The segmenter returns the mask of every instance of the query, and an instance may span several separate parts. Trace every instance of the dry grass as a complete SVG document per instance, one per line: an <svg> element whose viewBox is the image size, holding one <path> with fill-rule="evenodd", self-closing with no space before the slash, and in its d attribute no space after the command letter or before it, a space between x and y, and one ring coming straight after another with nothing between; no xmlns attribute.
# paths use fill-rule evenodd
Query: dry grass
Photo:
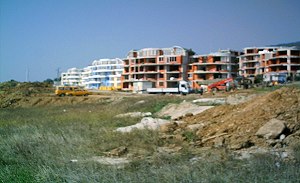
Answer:
<svg viewBox="0 0 300 183"><path fill-rule="evenodd" d="M196 163L189 160L195 156L182 144L184 148L182 154L172 155L157 153L157 147L162 146L167 142L161 141L157 132L147 131L135 131L129 134L124 134L113 132L117 127L134 124L141 119L118 119L113 117L117 114L134 111L155 112L171 101L177 103L184 99L171 96L152 96L145 98L126 98L116 103L109 101L99 104L72 105L56 107L1 109L0 114L0 182L129 182L296 182L300 180L299 160L295 163L279 161L281 168L276 167L277 160L271 157L256 157L250 161L239 161L228 158L224 161L211 161L207 159L199 159ZM101 156L105 152L120 146L126 146L134 157L144 157L136 159L123 169L103 165L89 160L92 156ZM133 105L136 101L145 100L144 104ZM70 163L71 159L77 159L78 163Z"/></svg>

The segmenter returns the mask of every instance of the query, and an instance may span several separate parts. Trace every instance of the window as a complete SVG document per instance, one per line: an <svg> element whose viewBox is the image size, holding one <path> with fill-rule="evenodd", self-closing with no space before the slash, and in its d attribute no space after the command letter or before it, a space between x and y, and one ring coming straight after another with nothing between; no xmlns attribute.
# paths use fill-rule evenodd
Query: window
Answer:
<svg viewBox="0 0 300 183"><path fill-rule="evenodd" d="M168 57L168 62L176 62L176 57Z"/></svg>
<svg viewBox="0 0 300 183"><path fill-rule="evenodd" d="M176 57L170 57L170 61L173 62L171 61L176 61Z"/></svg>
<svg viewBox="0 0 300 183"><path fill-rule="evenodd" d="M164 61L164 57L159 57L159 61Z"/></svg>

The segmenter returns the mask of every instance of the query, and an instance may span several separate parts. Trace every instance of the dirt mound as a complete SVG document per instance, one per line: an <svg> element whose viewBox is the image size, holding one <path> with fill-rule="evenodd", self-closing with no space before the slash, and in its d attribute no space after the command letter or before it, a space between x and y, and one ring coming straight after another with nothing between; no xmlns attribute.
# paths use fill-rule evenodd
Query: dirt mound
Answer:
<svg viewBox="0 0 300 183"><path fill-rule="evenodd" d="M25 104L30 103L31 98L48 96L49 95L54 93L54 88L51 84L42 82L24 82L22 83L14 81L8 81L10 82L0 83L0 108L4 108L11 107L19 106L22 102L23 103Z"/></svg>
<svg viewBox="0 0 300 183"><path fill-rule="evenodd" d="M259 146L273 146L277 143L271 143L262 138L260 138L255 135L258 130L271 119L278 119L284 121L287 128L284 132L285 136L290 136L300 130L300 90L293 88L282 88L280 89L265 95L256 97L244 103L233 105L223 105L215 107L197 115L182 119L187 123L178 127L181 129L176 129L171 133L176 133L180 132L184 137L184 134L194 133L195 136L191 144L201 146L224 146L233 149L239 149L249 147L254 145ZM191 130L188 127L194 124L201 124L199 129L193 132L186 133ZM284 140L280 143L284 145ZM186 138L189 140L192 138Z"/></svg>
<svg viewBox="0 0 300 183"><path fill-rule="evenodd" d="M53 85L45 82L27 82L7 81L9 82L0 83L0 108L9 108L22 107L47 106L52 105L50 106L68 105L88 103L100 103L112 101L117 101L114 96L110 96L106 94L104 95L94 95L86 97L59 97L54 95L55 88Z"/></svg>

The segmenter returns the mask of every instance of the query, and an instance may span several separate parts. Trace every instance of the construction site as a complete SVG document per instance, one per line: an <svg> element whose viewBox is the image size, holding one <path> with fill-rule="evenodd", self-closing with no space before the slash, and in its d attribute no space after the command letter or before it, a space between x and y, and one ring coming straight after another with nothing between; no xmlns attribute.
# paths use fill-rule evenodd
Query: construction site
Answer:
<svg viewBox="0 0 300 183"><path fill-rule="evenodd" d="M18 171L18 163L35 160L34 166L44 166L48 167L43 180L54 180L50 177L51 171L60 171L68 167L70 162L75 166L83 167L91 163L100 164L95 166L105 167L111 170L114 166L118 170L126 172L134 166L141 167L141 165L135 165L134 162L147 163L152 166L164 166L163 162L173 164L172 158L180 158L183 164L179 165L178 170L192 162L192 166L201 165L204 159L215 165L215 163L241 161L247 164L259 156L272 157L272 162L279 163L283 166L286 162L291 167L298 166L300 158L300 89L297 83L286 85L267 87L259 87L226 91L196 93L185 95L173 94L161 95L141 94L129 92L112 91L108 92L91 92L89 96L69 96L61 97L54 95L54 86L43 83L8 83L1 84L0 104L1 126L2 133L1 138L5 140L0 143L1 163L6 167L15 167ZM41 176L41 171L28 165L29 172L34 178L36 173ZM299 169L290 174L294 180L299 180ZM42 144L48 144L52 149L50 154L46 152ZM13 175L13 169L9 168L1 171ZM59 173L57 180L65 180ZM50 162L43 154L53 158ZM263 176L256 172L253 176ZM58 154L54 159L51 154ZM265 177L259 180L270 180ZM89 167L87 171L95 171ZM205 180L213 180L211 176ZM157 177L157 181L165 180ZM50 129L44 133L44 128ZM56 169L51 165L61 167ZM18 141L19 137L25 140ZM62 152L57 152L60 147ZM57 165L58 161L63 165ZM245 166L236 164L233 166ZM98 179L85 179L89 180L100 180ZM192 178L196 181L201 179ZM15 113L15 117L10 115ZM12 157L17 157L13 161Z"/></svg>

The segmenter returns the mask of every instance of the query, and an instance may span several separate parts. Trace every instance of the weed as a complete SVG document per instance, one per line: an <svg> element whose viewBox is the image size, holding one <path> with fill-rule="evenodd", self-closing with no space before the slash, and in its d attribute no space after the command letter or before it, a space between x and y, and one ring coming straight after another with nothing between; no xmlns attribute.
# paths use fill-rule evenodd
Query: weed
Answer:
<svg viewBox="0 0 300 183"><path fill-rule="evenodd" d="M183 135L187 140L188 142L192 142L196 140L197 140L198 137L197 136L194 132L189 131L185 131L183 134Z"/></svg>
<svg viewBox="0 0 300 183"><path fill-rule="evenodd" d="M117 103L111 102L96 104L68 105L54 107L0 109L0 182L130 182L295 182L299 181L299 159L297 163L279 161L272 157L267 156L255 157L249 160L239 161L232 159L225 161L218 160L200 159L195 163L191 163L190 159L194 156L184 143L175 141L173 143L183 148L180 153L175 155L158 153L157 148L168 145L166 141L161 140L158 132L147 130L135 130L131 133L121 133L113 131L118 127L137 123L141 119L124 118L118 119L113 116L118 114L135 111L148 112L155 112L169 103L178 103L182 101L181 97L167 96L152 96L148 97L125 98ZM103 153L124 145L128 150L128 154L123 156L131 155L134 161L122 169L110 166L102 165L90 159L95 156L105 155ZM184 136L190 141L194 141L196 137L193 133L185 133ZM143 105L133 105L140 100L146 101ZM299 158L299 147L296 147L295 155ZM73 159L79 160L75 164L69 161Z"/></svg>

